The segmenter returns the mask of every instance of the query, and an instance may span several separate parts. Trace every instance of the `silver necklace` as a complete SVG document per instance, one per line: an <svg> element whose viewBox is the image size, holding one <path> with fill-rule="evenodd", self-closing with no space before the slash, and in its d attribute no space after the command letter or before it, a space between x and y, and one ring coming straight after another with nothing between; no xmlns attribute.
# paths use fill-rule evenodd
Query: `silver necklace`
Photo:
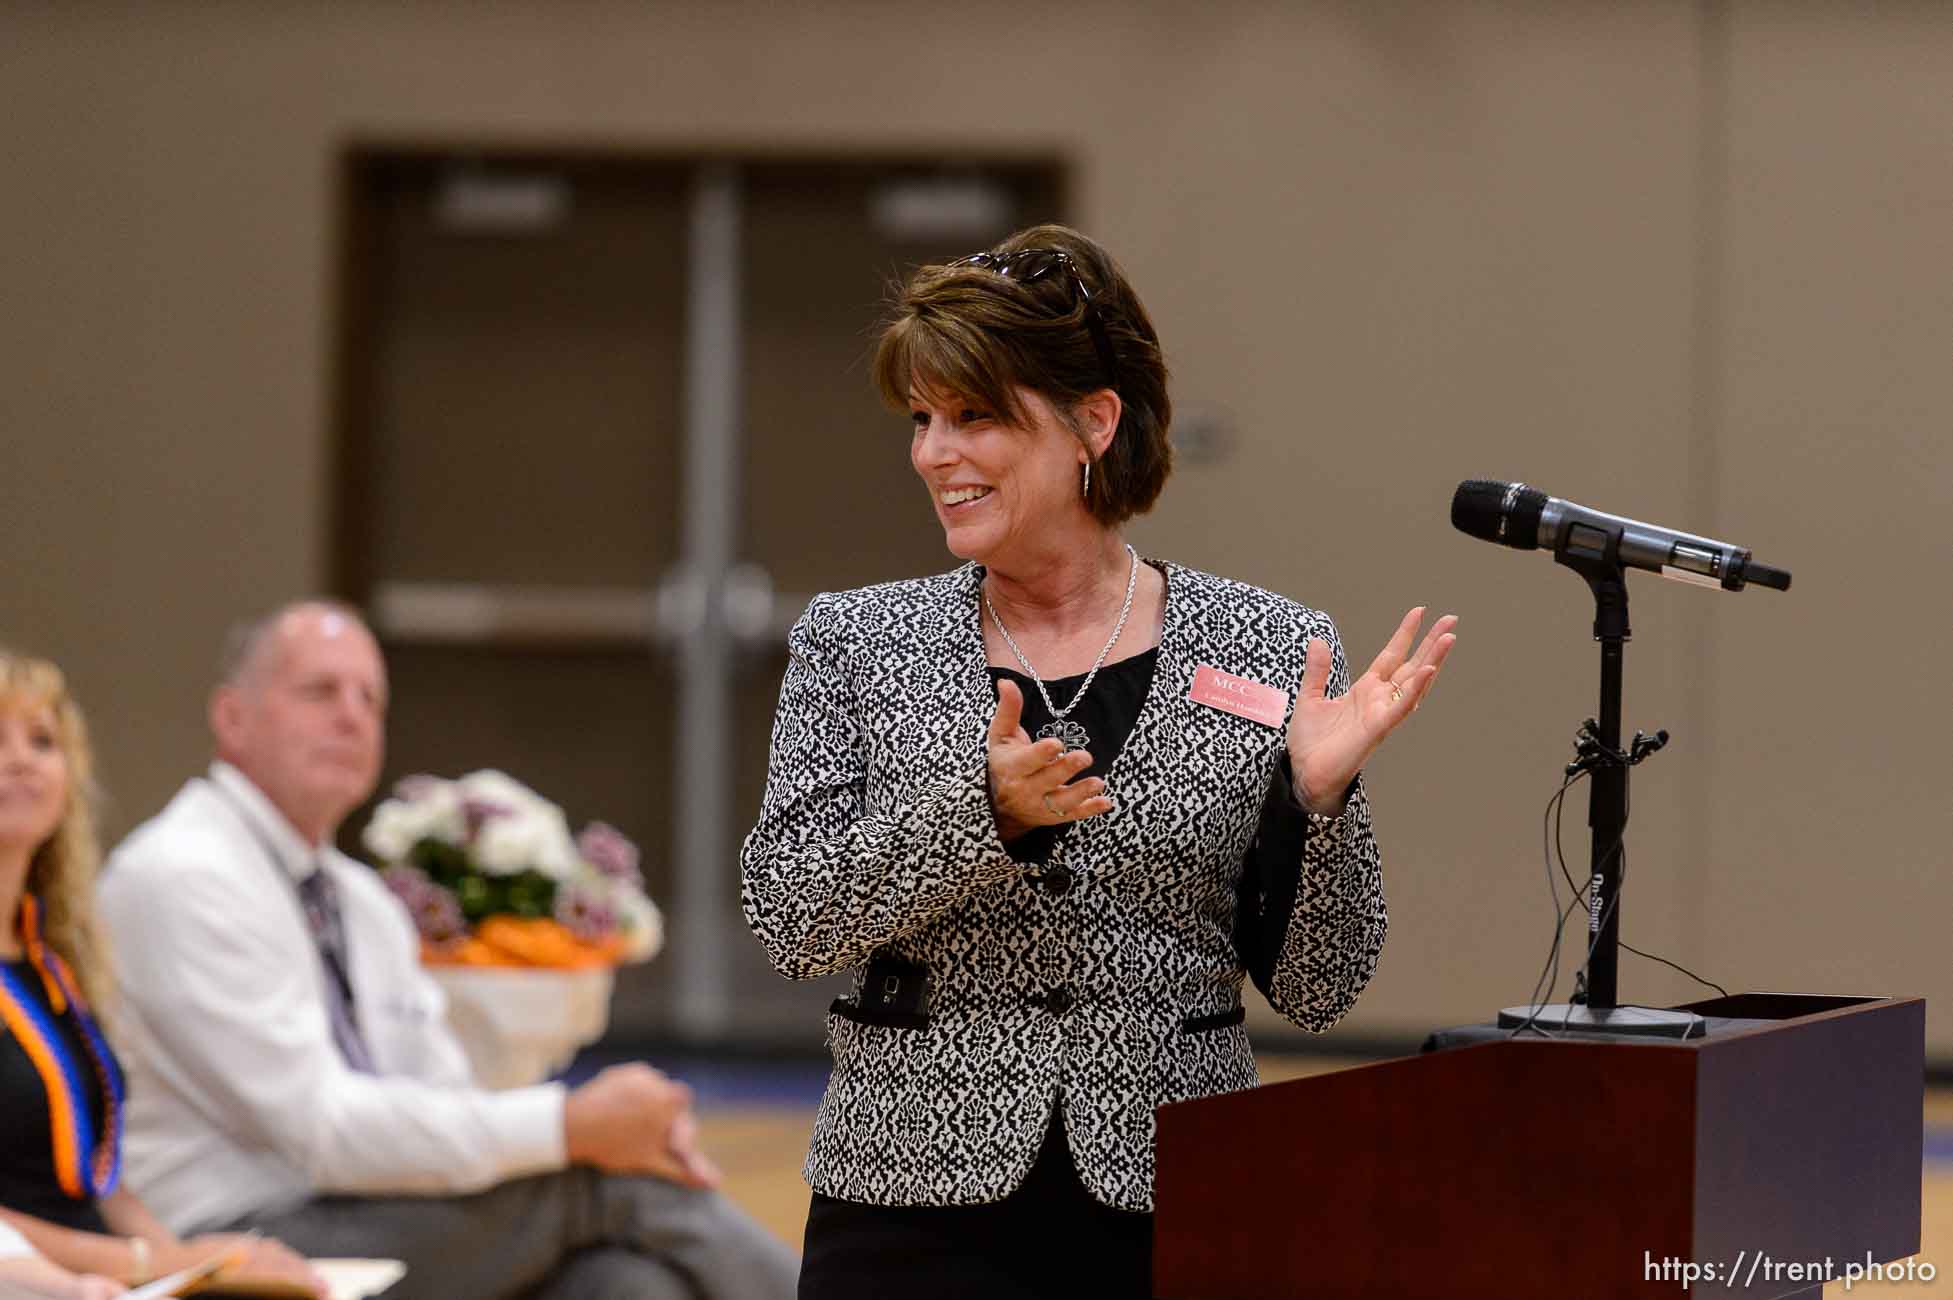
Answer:
<svg viewBox="0 0 1953 1300"><path fill-rule="evenodd" d="M980 589L985 606L1011 651L1027 675L1031 676L1053 720L1039 729L1038 739L1055 738L1060 739L1065 752L1090 748L1090 737L1082 725L1069 721L1068 717L1079 705L1110 651L1117 642L1129 617L1136 587L1138 558L1133 546L1126 544L1131 560L1128 581L1121 610L1115 627L1071 702L1063 710L1056 707L1043 680L1021 650L998 614L986 591Z"/></svg>

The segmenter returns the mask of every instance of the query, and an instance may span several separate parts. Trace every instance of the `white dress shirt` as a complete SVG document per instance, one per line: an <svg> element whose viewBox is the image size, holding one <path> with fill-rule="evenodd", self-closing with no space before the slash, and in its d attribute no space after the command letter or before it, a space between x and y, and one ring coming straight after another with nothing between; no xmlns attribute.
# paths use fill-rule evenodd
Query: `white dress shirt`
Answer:
<svg viewBox="0 0 1953 1300"><path fill-rule="evenodd" d="M231 1223L247 1213L276 1211L322 1194L435 1194L468 1192L564 1165L563 1088L552 1084L493 1093L473 1086L464 1053L446 1023L444 995L418 964L418 938L408 914L372 870L330 849L313 850L242 773L220 761L120 844L110 859L99 892L123 997L111 1020L129 1081L125 1172L131 1186L178 1233ZM327 870L337 890L359 1023L378 1074L349 1069L332 1038L323 969L295 885L314 870Z"/></svg>

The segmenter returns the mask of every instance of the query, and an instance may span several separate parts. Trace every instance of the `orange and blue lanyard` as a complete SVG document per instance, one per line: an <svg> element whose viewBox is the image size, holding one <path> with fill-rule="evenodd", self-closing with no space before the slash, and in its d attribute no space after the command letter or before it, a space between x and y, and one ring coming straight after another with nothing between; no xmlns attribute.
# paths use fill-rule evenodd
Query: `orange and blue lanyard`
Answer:
<svg viewBox="0 0 1953 1300"><path fill-rule="evenodd" d="M63 1191L74 1200L106 1197L119 1183L124 1089L122 1076L65 962L40 937L38 900L29 894L20 903L19 930L29 961L39 977L46 995L45 1007L18 971L0 963L0 1016L41 1076L48 1099L55 1170ZM92 1092L67 1038L47 1012L50 1007L56 1017L73 1008L73 1021L87 1050L103 1102L104 1128L97 1141Z"/></svg>

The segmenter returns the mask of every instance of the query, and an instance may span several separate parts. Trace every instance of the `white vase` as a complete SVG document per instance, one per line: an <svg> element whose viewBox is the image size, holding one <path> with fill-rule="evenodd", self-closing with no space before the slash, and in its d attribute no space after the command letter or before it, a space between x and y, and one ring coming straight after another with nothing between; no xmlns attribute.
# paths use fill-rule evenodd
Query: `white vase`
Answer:
<svg viewBox="0 0 1953 1300"><path fill-rule="evenodd" d="M542 1082L568 1065L579 1049L596 1041L606 1030L614 975L609 967L568 969L431 965L426 968L448 996L447 1019L466 1051L477 1085L501 1090Z"/></svg>

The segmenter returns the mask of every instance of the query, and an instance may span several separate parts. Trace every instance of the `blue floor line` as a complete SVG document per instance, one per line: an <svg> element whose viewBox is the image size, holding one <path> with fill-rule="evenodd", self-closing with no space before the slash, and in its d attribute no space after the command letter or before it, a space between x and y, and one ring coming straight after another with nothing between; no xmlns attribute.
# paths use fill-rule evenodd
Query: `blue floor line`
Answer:
<svg viewBox="0 0 1953 1300"><path fill-rule="evenodd" d="M745 1060L731 1061L682 1056L641 1058L635 1055L590 1051L580 1054L560 1078L571 1087L586 1080L603 1067L626 1060L644 1059L662 1072L692 1087L700 1109L753 1107L813 1109L819 1102L830 1071L827 1062L797 1059L774 1062Z"/></svg>

